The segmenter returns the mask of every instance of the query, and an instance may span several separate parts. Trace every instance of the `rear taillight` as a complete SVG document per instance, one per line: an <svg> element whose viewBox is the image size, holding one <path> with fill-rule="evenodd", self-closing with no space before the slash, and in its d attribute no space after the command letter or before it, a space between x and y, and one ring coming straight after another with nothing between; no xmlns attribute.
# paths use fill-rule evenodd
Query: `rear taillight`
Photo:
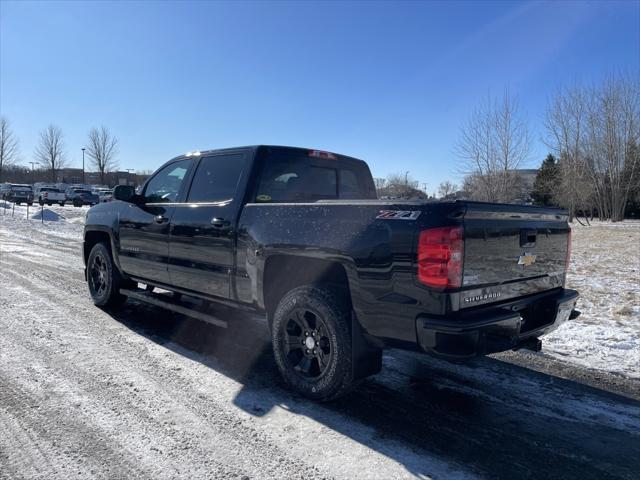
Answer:
<svg viewBox="0 0 640 480"><path fill-rule="evenodd" d="M567 249L565 263L565 272L569 271L568 270L571 257L572 249L572 232L570 227L567 234Z"/></svg>
<svg viewBox="0 0 640 480"><path fill-rule="evenodd" d="M459 288L462 283L462 273L464 250L463 228L459 226L453 227L443 227L424 230L420 233L418 248L418 279L425 285L436 288Z"/></svg>

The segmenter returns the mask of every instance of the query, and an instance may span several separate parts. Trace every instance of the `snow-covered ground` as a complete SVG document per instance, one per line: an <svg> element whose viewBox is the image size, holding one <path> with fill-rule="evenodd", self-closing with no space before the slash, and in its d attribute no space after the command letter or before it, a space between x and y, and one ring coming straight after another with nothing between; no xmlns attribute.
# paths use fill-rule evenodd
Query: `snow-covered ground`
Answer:
<svg viewBox="0 0 640 480"><path fill-rule="evenodd" d="M640 379L640 221L627 221L620 223L601 222L595 221L589 226L582 226L575 221L573 225L573 252L568 278L568 287L580 291L578 308L583 313L577 320L566 323L543 340L543 351L563 360L606 371L619 373Z"/></svg>

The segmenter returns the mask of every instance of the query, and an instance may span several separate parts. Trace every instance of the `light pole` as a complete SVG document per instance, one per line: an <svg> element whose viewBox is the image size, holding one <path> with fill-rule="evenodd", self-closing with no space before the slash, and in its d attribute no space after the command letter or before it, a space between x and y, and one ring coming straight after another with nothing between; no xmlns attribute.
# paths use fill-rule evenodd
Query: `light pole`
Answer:
<svg viewBox="0 0 640 480"><path fill-rule="evenodd" d="M32 168L31 169L31 173L32 185L34 182L34 168L35 162L31 161L28 163L30 163Z"/></svg>
<svg viewBox="0 0 640 480"><path fill-rule="evenodd" d="M83 186L85 183L85 147L81 148L82 152L82 180Z"/></svg>
<svg viewBox="0 0 640 480"><path fill-rule="evenodd" d="M127 171L129 175L128 182L131 183L131 172L136 170L134 169L126 169L126 171Z"/></svg>

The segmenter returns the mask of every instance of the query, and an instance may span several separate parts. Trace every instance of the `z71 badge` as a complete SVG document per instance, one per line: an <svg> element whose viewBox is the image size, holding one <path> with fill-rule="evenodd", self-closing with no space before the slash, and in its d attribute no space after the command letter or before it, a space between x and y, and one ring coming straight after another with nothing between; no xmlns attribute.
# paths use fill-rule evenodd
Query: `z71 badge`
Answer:
<svg viewBox="0 0 640 480"><path fill-rule="evenodd" d="M407 211L385 210L381 210L376 217L378 219L384 219L407 220L413 220L417 219L420 215L422 211Z"/></svg>

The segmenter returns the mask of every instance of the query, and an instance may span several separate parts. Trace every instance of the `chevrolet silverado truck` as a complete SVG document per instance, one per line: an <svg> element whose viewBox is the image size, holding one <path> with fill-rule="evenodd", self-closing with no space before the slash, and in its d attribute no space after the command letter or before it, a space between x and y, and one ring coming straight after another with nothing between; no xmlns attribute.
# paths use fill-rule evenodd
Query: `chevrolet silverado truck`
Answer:
<svg viewBox="0 0 640 480"><path fill-rule="evenodd" d="M83 255L89 291L96 306L113 308L132 297L222 327L242 321L243 315L220 319L211 307L218 303L263 315L270 330L276 364L287 385L303 395L319 400L329 400L345 394L360 380L381 370L381 351L386 347L413 349L454 361L511 349L541 349L540 336L580 314L575 308L578 292L564 288L571 247L571 233L566 212L558 209L465 201L378 200L370 171L365 161L319 150L271 146L257 146L190 153L170 160L149 178L138 194L129 186L116 186L113 201L92 207L88 212L84 232Z"/></svg>

